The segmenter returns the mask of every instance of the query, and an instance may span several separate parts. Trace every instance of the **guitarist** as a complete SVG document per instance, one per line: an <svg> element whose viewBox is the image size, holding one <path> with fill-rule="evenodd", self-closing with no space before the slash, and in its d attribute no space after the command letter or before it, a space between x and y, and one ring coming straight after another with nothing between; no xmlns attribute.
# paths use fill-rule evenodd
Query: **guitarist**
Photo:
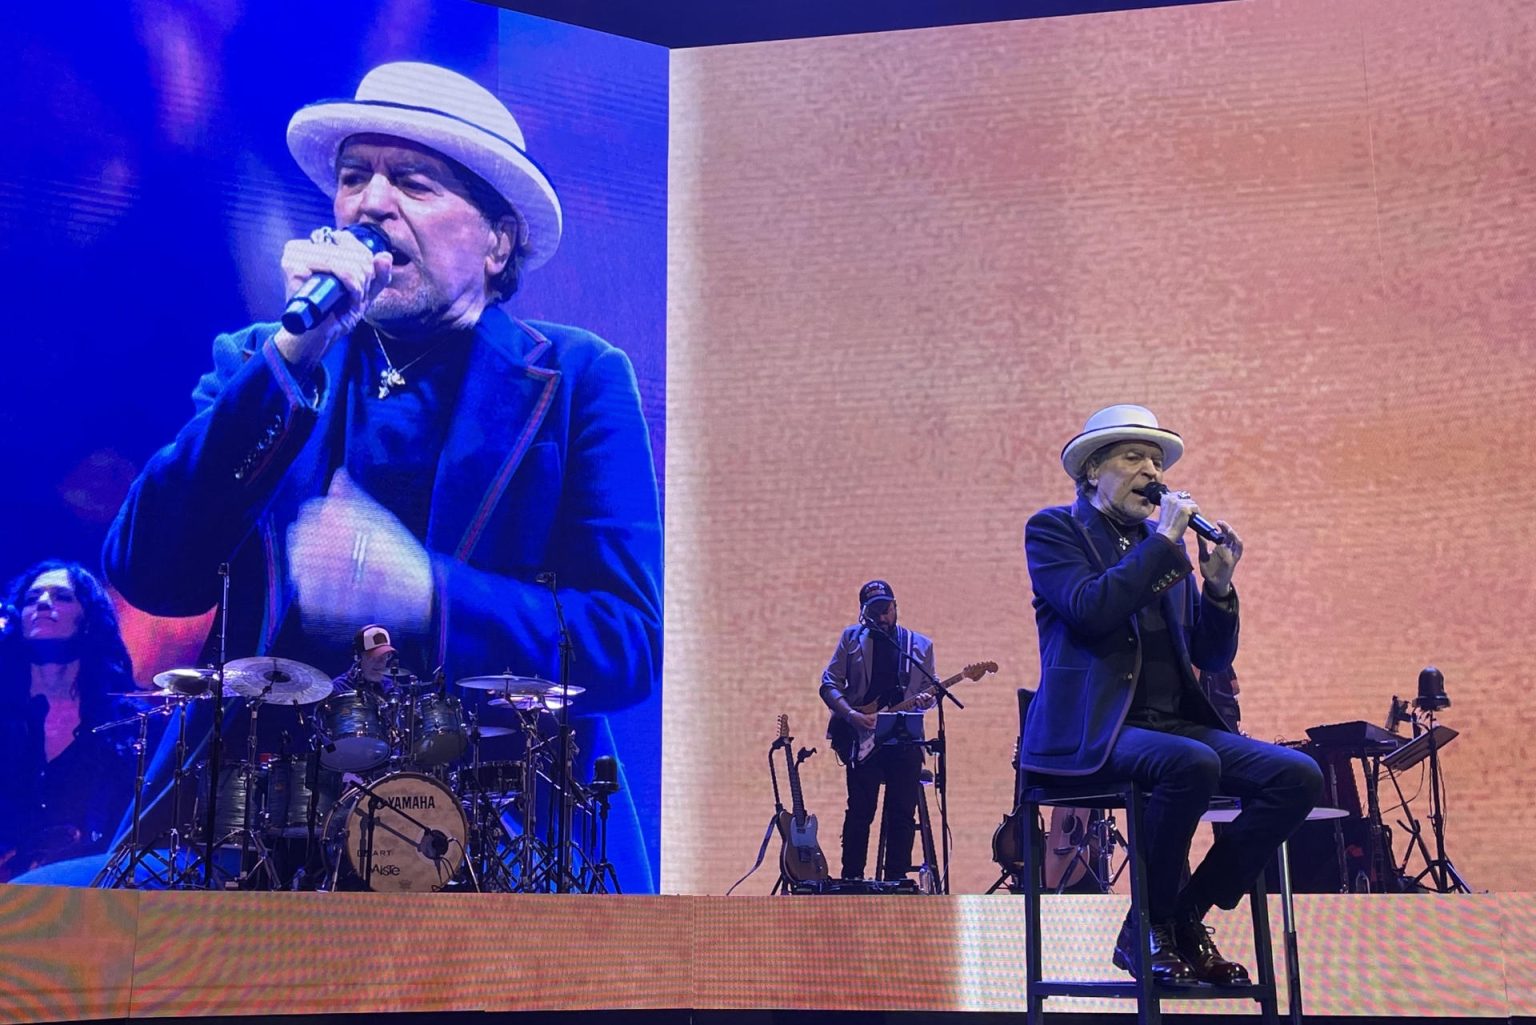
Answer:
<svg viewBox="0 0 1536 1025"><path fill-rule="evenodd" d="M923 693L930 680L913 662L932 674L935 666L932 640L897 624L897 607L891 586L884 580L870 580L859 591L860 622L844 629L822 678L819 694L832 713L827 736L846 765L847 803L842 835L842 879L864 878L869 835L882 783L886 790L882 826L885 842L884 877L888 880L902 879L910 870L922 760L922 747L910 744L868 748L876 723L875 713L858 710L874 702L877 709L917 698L916 709L932 707L933 695Z"/></svg>

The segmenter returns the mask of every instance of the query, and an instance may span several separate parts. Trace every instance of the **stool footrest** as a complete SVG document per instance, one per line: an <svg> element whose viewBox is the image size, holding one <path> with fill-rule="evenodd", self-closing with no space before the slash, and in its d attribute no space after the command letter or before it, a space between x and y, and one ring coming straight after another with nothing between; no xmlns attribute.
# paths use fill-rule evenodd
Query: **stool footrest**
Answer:
<svg viewBox="0 0 1536 1025"><path fill-rule="evenodd" d="M1090 997L1136 999L1140 994L1139 982L1133 981L1043 979L1031 986L1032 993L1042 997ZM1250 999L1261 1002L1275 997L1274 987L1255 983L1247 986L1219 987L1210 985L1186 986L1155 984L1153 989L1160 1000L1188 999L1197 1000L1222 999Z"/></svg>

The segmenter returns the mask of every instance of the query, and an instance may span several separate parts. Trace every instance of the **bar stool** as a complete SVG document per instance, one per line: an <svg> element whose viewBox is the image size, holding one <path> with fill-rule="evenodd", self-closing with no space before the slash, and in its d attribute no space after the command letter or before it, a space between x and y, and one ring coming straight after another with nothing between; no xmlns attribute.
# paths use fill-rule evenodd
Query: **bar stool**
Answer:
<svg viewBox="0 0 1536 1025"><path fill-rule="evenodd" d="M1265 886L1260 874L1250 891L1257 979L1253 984L1239 987L1171 986L1154 982L1149 972L1138 968L1138 979L1081 981L1044 979L1040 922L1044 834L1040 824L1039 808L1062 805L1094 809L1124 809L1127 818L1131 893L1138 965L1144 965L1150 953L1150 920L1147 913L1145 865L1137 846L1143 826L1145 795L1135 783L1081 784L1069 780L1042 785L1033 777L1022 787L1019 810L1023 867L1022 878L1026 909L1026 993L1029 1025L1041 1025L1046 998L1056 996L1131 998L1137 1000L1139 1021L1147 1025L1160 1023L1162 999L1251 999L1259 1003L1264 1022L1278 1023L1277 994Z"/></svg>

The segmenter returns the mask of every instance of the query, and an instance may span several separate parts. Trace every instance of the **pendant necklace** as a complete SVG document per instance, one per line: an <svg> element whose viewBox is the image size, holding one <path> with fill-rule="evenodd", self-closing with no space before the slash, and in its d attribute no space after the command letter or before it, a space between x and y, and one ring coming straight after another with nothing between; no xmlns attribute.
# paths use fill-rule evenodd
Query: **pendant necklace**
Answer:
<svg viewBox="0 0 1536 1025"><path fill-rule="evenodd" d="M375 332L376 341L386 367L380 371L377 395L380 400L387 398L394 390L404 388L408 383L403 373L424 358L439 349L445 342L440 341L399 367L394 366L382 342L382 338Z"/></svg>
<svg viewBox="0 0 1536 1025"><path fill-rule="evenodd" d="M1116 535L1116 542L1120 555L1126 553L1130 548L1134 546L1135 542L1121 530L1119 525L1108 514L1103 514L1105 519L1114 531Z"/></svg>

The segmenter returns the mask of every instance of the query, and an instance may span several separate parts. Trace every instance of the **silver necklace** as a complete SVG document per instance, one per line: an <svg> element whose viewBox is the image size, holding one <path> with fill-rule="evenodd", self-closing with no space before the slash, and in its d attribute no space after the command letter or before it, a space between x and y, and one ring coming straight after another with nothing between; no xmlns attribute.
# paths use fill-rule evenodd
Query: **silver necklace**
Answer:
<svg viewBox="0 0 1536 1025"><path fill-rule="evenodd" d="M1119 525L1107 514L1101 513L1104 517L1116 534L1116 541L1120 555L1126 553L1130 548L1134 546L1135 542L1121 530Z"/></svg>
<svg viewBox="0 0 1536 1025"><path fill-rule="evenodd" d="M434 352L446 342L441 341L421 353L400 367L394 366L382 342L382 338L375 332L376 342L385 364L384 369L380 371L377 395L380 400L387 398L394 390L404 388L408 383L403 373L424 358Z"/></svg>

